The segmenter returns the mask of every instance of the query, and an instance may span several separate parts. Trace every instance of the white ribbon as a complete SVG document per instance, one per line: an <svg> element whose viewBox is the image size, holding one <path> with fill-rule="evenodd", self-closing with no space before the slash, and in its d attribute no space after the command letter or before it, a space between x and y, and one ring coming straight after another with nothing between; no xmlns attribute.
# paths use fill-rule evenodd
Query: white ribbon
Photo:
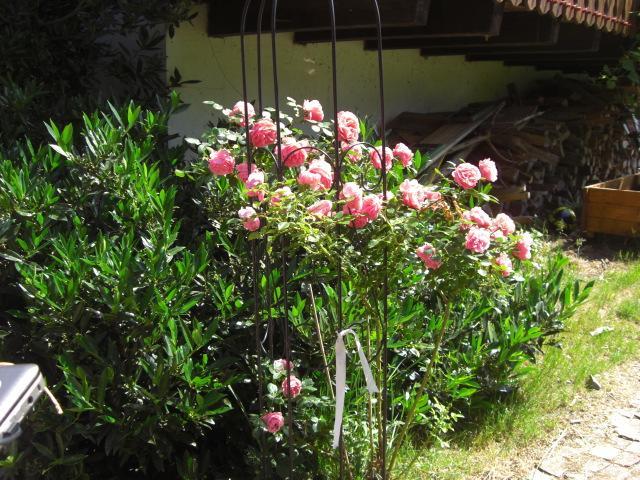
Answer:
<svg viewBox="0 0 640 480"><path fill-rule="evenodd" d="M333 433L333 448L338 448L343 417L346 386L346 349L344 341L344 336L351 333L354 337L358 353L365 377L367 388L371 394L379 392L374 379L368 362L360 343L356 333L351 329L346 329L339 333L335 344L336 366L336 394L335 417Z"/></svg>

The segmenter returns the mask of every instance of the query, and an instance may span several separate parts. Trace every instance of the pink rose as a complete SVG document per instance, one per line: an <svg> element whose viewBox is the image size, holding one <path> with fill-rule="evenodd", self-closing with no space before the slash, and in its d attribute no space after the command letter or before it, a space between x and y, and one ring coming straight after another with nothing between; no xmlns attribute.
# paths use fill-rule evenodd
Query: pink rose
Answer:
<svg viewBox="0 0 640 480"><path fill-rule="evenodd" d="M471 164L467 163L462 163L456 167L452 174L454 180L458 185L464 189L469 189L474 188L477 184L481 177L480 170L475 166Z"/></svg>
<svg viewBox="0 0 640 480"><path fill-rule="evenodd" d="M411 180L405 179L399 187L403 203L410 208L418 210L422 208L425 201L425 188L415 179Z"/></svg>
<svg viewBox="0 0 640 480"><path fill-rule="evenodd" d="M351 145L347 143L342 143L341 148L343 152L347 152L345 157L351 161L351 162L355 163L359 162L362 158L363 154L363 148L361 144L357 144Z"/></svg>
<svg viewBox="0 0 640 480"><path fill-rule="evenodd" d="M273 362L273 366L274 370L278 373L283 373L288 371L289 370L293 370L294 366L292 362L288 361L285 359L278 359Z"/></svg>
<svg viewBox="0 0 640 480"><path fill-rule="evenodd" d="M248 190L247 195L250 197L257 197L261 201L264 199L265 193L263 190L256 188L260 185L264 184L265 180L264 172L256 168L249 176L245 184Z"/></svg>
<svg viewBox="0 0 640 480"><path fill-rule="evenodd" d="M328 200L319 200L307 208L307 211L316 217L331 216L333 207L332 201Z"/></svg>
<svg viewBox="0 0 640 480"><path fill-rule="evenodd" d="M289 377L284 379L281 386L282 392L285 397L289 397L294 398L298 396L301 392L302 388L302 383L296 376L290 375Z"/></svg>
<svg viewBox="0 0 640 480"><path fill-rule="evenodd" d="M399 159L402 164L405 168L412 164L414 155L411 149L403 143L398 143L395 147L393 151L393 155L398 159Z"/></svg>
<svg viewBox="0 0 640 480"><path fill-rule="evenodd" d="M324 115L322 106L318 100L304 100L303 105L304 119L308 121L315 121L320 122L324 119Z"/></svg>
<svg viewBox="0 0 640 480"><path fill-rule="evenodd" d="M294 195L289 186L285 186L275 190L272 195L270 201L271 205L276 205L280 203L284 198Z"/></svg>
<svg viewBox="0 0 640 480"><path fill-rule="evenodd" d="M492 221L490 217L481 207L475 207L470 210L463 212L463 218L465 221L474 223L478 226L483 228L487 228L492 225Z"/></svg>
<svg viewBox="0 0 640 480"><path fill-rule="evenodd" d="M505 253L501 253L498 257L495 258L495 262L501 272L502 276L506 277L510 276L513 270L512 262L509 258Z"/></svg>
<svg viewBox="0 0 640 480"><path fill-rule="evenodd" d="M233 173L235 165L235 161L231 155L227 150L223 149L221 150L212 152L208 161L209 169L214 175L223 176Z"/></svg>
<svg viewBox="0 0 640 480"><path fill-rule="evenodd" d="M465 248L475 253L483 253L488 250L491 240L489 231L481 228L472 227L468 233L466 237Z"/></svg>
<svg viewBox="0 0 640 480"><path fill-rule="evenodd" d="M236 172L239 179L244 183L246 183L248 179L249 175L248 170L248 164L245 162L243 162L237 165L236 166ZM257 164L253 163L251 165L251 172L253 172L258 169L257 168Z"/></svg>
<svg viewBox="0 0 640 480"><path fill-rule="evenodd" d="M275 144L277 139L277 128L274 122L269 119L261 119L253 125L249 133L250 143L255 147L260 148Z"/></svg>
<svg viewBox="0 0 640 480"><path fill-rule="evenodd" d="M358 210L347 211L345 208L344 213L350 214L354 216L353 220L350 222L349 226L356 229L364 228L367 224L377 219L382 208L382 199L380 195L371 194L364 197L362 208Z"/></svg>
<svg viewBox="0 0 640 480"><path fill-rule="evenodd" d="M344 185L340 193L339 198L347 201L344 206L344 213L351 213L359 211L363 205L363 192L359 185L353 182L348 182L344 184Z"/></svg>
<svg viewBox="0 0 640 480"><path fill-rule="evenodd" d="M353 143L358 141L360 130L359 120L353 112L342 111L337 113L338 127L338 139L342 142Z"/></svg>
<svg viewBox="0 0 640 480"><path fill-rule="evenodd" d="M353 220L348 225L352 228L359 229L363 228L368 224L370 220L367 216L363 214L358 212L354 212L353 214L354 216Z"/></svg>
<svg viewBox="0 0 640 480"><path fill-rule="evenodd" d="M251 231L257 231L260 227L260 220L257 216L256 211L251 207L243 207L238 212L239 219L243 220L243 225L246 230Z"/></svg>
<svg viewBox="0 0 640 480"><path fill-rule="evenodd" d="M488 159L484 159L479 162L479 170L481 174L483 180L491 182L497 181L498 177L498 172L495 164L492 160Z"/></svg>
<svg viewBox="0 0 640 480"><path fill-rule="evenodd" d="M432 270L437 270L441 265L443 263L435 258L436 254L436 249L430 243L425 243L423 246L419 247L416 251L417 256L422 260L426 268Z"/></svg>
<svg viewBox="0 0 640 480"><path fill-rule="evenodd" d="M308 185L313 191L330 189L333 181L333 173L331 165L323 159L315 159L310 164L307 170L302 170L298 177L298 183L302 185Z"/></svg>
<svg viewBox="0 0 640 480"><path fill-rule="evenodd" d="M363 198L363 204L360 213L365 216L370 220L368 221L373 221L377 219L382 209L382 198L378 195L370 194Z"/></svg>
<svg viewBox="0 0 640 480"><path fill-rule="evenodd" d="M382 157L382 147L378 146L370 152L370 159L373 166L377 169L381 169L382 167L381 161ZM388 171L391 169L393 160L393 151L389 147L385 147L385 170Z"/></svg>
<svg viewBox="0 0 640 480"><path fill-rule="evenodd" d="M245 126L245 105L243 101L238 101L231 110L226 110L222 111L229 117L231 121L239 123L241 126ZM255 110L252 104L246 103L248 115L250 121L255 115Z"/></svg>
<svg viewBox="0 0 640 480"><path fill-rule="evenodd" d="M424 187L423 193L426 200L430 202L435 202L440 201L442 197L440 193L436 191L433 190L432 187Z"/></svg>
<svg viewBox="0 0 640 480"><path fill-rule="evenodd" d="M284 425L284 418L281 412L271 412L262 416L261 419L270 433L275 433L279 431Z"/></svg>
<svg viewBox="0 0 640 480"><path fill-rule="evenodd" d="M507 214L501 213L496 216L491 225L491 229L497 233L499 230L505 237L515 232L516 229L515 224L511 218Z"/></svg>
<svg viewBox="0 0 640 480"><path fill-rule="evenodd" d="M281 155L285 166L293 168L302 166L306 161L308 154L308 150L307 148L309 145L307 141L303 141L297 142L294 138L288 137L282 140Z"/></svg>
<svg viewBox="0 0 640 480"><path fill-rule="evenodd" d="M521 260L526 260L531 258L531 248L533 244L533 240L531 236L528 232L525 232L520 235L513 253L515 257Z"/></svg>

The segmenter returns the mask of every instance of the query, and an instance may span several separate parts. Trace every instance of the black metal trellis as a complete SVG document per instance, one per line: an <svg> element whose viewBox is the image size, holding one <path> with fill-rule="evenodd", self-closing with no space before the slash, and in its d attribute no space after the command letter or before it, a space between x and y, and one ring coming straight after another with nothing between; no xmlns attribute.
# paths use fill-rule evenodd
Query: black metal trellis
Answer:
<svg viewBox="0 0 640 480"><path fill-rule="evenodd" d="M341 178L343 161L349 151L341 152L338 130L338 99L335 0L327 0L331 32L332 88L334 131L334 184L336 199L338 198L342 182ZM388 395L387 389L388 377L387 337L388 327L388 287L387 276L383 275L382 366L382 405L383 419L379 436L379 448L380 478L386 480L388 475L386 463ZM254 299L255 345L257 363L258 407L261 415L264 409L264 398L263 394L264 380L262 370L263 349L261 335L258 242L252 239L251 248L253 293ZM267 150L275 162L278 181L284 179L284 160L282 154L279 89L276 40L278 0L272 0L270 24L275 118L277 138L276 155ZM378 0L369 0L375 14L378 46L377 53L379 84L381 153L380 158L383 201L387 199L387 181L385 123L384 78L382 48L382 26ZM252 148L249 142L249 115L245 40L247 16L252 0L245 0L242 13L240 32L240 41L242 72L242 90L243 94L247 160L247 173L251 173L254 162ZM284 357L287 362L287 379L291 373L291 343L288 320L287 265L286 241L281 237L280 248L280 262L284 315L281 323L284 342ZM263 17L266 0L260 0L256 33L257 61L257 83L259 115L263 111L262 68L261 40ZM293 423L294 415L291 396L287 395L287 421L289 432L289 478L293 478ZM337 301L337 320L338 332L343 330L342 300L342 263L338 258L336 285ZM269 355L273 358L273 329L275 325L271 317L271 297L266 301L269 314L267 336L269 340ZM341 429L339 446L340 470L340 479L344 479L345 461L345 451ZM261 478L265 478L267 464L263 445L264 439L260 438ZM271 259L267 259L267 282L266 295L270 297ZM388 264L388 253L385 247L383 255L383 267L386 271ZM319 150L313 147L302 147L289 153L288 157L303 149ZM373 146L363 141L353 145ZM340 235L340 225L336 233ZM329 157L325 152L320 152Z"/></svg>

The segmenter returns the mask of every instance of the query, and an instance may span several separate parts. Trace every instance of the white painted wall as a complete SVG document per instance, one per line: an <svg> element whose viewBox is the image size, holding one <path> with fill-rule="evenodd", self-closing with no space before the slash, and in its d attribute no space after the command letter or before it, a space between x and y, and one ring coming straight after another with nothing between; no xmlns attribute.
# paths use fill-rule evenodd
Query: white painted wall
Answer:
<svg viewBox="0 0 640 480"><path fill-rule="evenodd" d="M529 67L505 67L501 62L466 62L462 56L422 58L417 50L386 50L384 54L385 85L387 120L404 111L425 112L448 111L458 109L471 102L492 100L504 96L508 83L515 83L521 91L536 79L549 77L553 73L537 71ZM174 38L168 39L166 47L168 73L177 67L185 79L199 79L202 83L185 86L181 91L184 101L191 105L188 109L174 118L172 128L183 135L199 137L215 113L202 101L213 100L228 107L242 98L239 37L208 38L206 7L202 6L192 25L185 24L178 29ZM329 44L295 45L290 34L284 33L277 36L279 83L283 105L285 96L294 97L301 103L304 98L321 100L327 116L331 114L331 63ZM377 115L378 109L377 52L364 51L362 42L339 42L338 50L339 109ZM263 43L263 60L268 60L263 69L265 104L273 105L270 39L265 36ZM256 99L256 70L255 37L250 37L247 42L250 99Z"/></svg>

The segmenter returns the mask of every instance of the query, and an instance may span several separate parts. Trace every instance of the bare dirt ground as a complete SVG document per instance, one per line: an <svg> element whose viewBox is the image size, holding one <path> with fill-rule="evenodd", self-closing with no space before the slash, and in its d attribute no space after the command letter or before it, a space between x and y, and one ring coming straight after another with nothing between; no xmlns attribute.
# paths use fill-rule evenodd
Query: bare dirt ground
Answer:
<svg viewBox="0 0 640 480"><path fill-rule="evenodd" d="M528 446L503 464L495 465L478 478L486 480L549 480L564 479L623 480L640 479L640 361L635 361L621 366L599 377L600 390L584 390L575 397L566 411L559 413L560 429L556 436Z"/></svg>

